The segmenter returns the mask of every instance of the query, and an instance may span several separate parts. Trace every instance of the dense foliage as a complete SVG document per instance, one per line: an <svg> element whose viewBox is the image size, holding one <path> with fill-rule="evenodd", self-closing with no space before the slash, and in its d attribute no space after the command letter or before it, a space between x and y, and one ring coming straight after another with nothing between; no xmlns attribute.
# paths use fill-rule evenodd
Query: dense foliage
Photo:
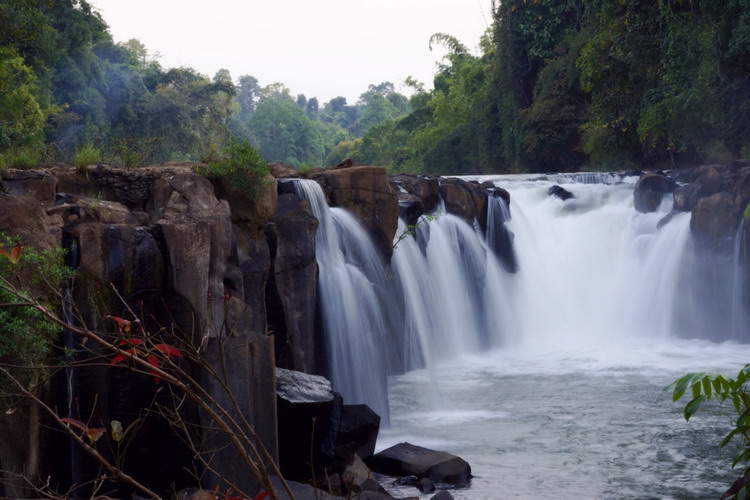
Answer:
<svg viewBox="0 0 750 500"><path fill-rule="evenodd" d="M221 151L231 135L250 140L268 162L280 161L295 165L322 165L335 144L362 135L367 129L408 112L408 102L389 82L370 87L353 106L340 96L321 106L316 98L293 97L281 83L261 87L253 76L241 76L236 84L227 70L221 70L212 79L189 68L164 69L139 40L115 44L103 19L86 0L3 0L0 4L0 166L29 167L44 161L67 161L81 164L105 161L126 166L157 162L211 160Z"/></svg>
<svg viewBox="0 0 750 500"><path fill-rule="evenodd" d="M340 145L341 155L348 154L361 162L386 163L396 169L437 173L541 171L624 168L631 166L666 166L723 160L750 155L747 131L750 121L750 1L744 0L713 1L709 0L503 0L494 12L494 24L482 40L480 56L471 55L459 41L440 33L431 41L444 44L451 51L435 76L434 91L417 91L411 102L414 111L408 116L392 120L365 134L362 140Z"/></svg>

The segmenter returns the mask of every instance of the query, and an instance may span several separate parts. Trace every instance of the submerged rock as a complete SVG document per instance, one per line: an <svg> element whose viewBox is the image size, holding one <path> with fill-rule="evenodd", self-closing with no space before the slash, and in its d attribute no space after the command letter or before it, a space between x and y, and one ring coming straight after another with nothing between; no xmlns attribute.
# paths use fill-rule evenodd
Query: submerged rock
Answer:
<svg viewBox="0 0 750 500"><path fill-rule="evenodd" d="M431 498L430 500L453 500L454 497L447 491L446 490L442 490L432 497Z"/></svg>
<svg viewBox="0 0 750 500"><path fill-rule="evenodd" d="M554 196L564 201L575 197L573 193L562 187L558 185L553 185L548 190L548 196Z"/></svg>
<svg viewBox="0 0 750 500"><path fill-rule="evenodd" d="M674 192L677 186L675 181L660 174L652 173L647 173L640 177L635 186L634 193L634 204L637 211L644 213L656 211L661 203L664 195Z"/></svg>
<svg viewBox="0 0 750 500"><path fill-rule="evenodd" d="M395 476L407 476L412 475L421 479L428 478L435 483L444 483L456 486L465 486L469 484L471 479L471 468L469 464L459 457L445 452L436 451L403 442L374 455L368 463L373 471L386 475Z"/></svg>

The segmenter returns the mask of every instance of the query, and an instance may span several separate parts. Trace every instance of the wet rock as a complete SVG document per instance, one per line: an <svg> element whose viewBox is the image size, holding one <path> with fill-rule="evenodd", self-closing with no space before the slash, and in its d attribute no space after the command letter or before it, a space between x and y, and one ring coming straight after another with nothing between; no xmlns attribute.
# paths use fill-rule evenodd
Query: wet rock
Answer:
<svg viewBox="0 0 750 500"><path fill-rule="evenodd" d="M432 493L436 491L435 485L431 479L427 478L423 478L419 480L417 487L421 493L426 494Z"/></svg>
<svg viewBox="0 0 750 500"><path fill-rule="evenodd" d="M400 193L398 194L399 204L399 216L405 221L407 225L415 225L421 216L425 214L425 207L421 199L414 195L407 193Z"/></svg>
<svg viewBox="0 0 750 500"><path fill-rule="evenodd" d="M385 256L390 257L393 250L393 241L397 228L399 212L398 199L388 180L385 168L372 166L355 167L336 169L327 169L323 171L311 174L310 178L321 184L331 206L345 208L355 215L372 237Z"/></svg>
<svg viewBox="0 0 750 500"><path fill-rule="evenodd" d="M445 205L446 211L459 217L471 224L476 220L479 221L486 219L487 195L486 189L477 184L473 184L457 178L446 178L441 180L440 187L440 193Z"/></svg>
<svg viewBox="0 0 750 500"><path fill-rule="evenodd" d="M431 498L430 500L453 500L454 497L453 497L451 493L445 490L442 490L432 497Z"/></svg>
<svg viewBox="0 0 750 500"><path fill-rule="evenodd" d="M690 225L692 233L698 243L714 250L728 250L731 246L731 241L736 231L739 218L732 196L725 192L721 192L711 196L703 198L699 201L693 211Z"/></svg>
<svg viewBox="0 0 750 500"><path fill-rule="evenodd" d="M440 188L438 178L427 176L417 176L409 174L401 174L391 177L391 180L408 193L418 198L422 202L425 213L430 213L436 209L440 201Z"/></svg>
<svg viewBox="0 0 750 500"><path fill-rule="evenodd" d="M416 487L419 482L419 478L415 476L411 475L409 476L405 476L398 479L394 482L395 485L400 486L414 486Z"/></svg>
<svg viewBox="0 0 750 500"><path fill-rule="evenodd" d="M680 211L692 211L695 206L698 202L700 198L700 185L693 183L678 187L673 193L674 204L673 205L674 209Z"/></svg>
<svg viewBox="0 0 750 500"><path fill-rule="evenodd" d="M644 213L653 212L658 208L665 194L671 193L677 188L677 184L671 179L659 174L653 173L647 173L640 177L635 186L634 193L634 204L637 211Z"/></svg>
<svg viewBox="0 0 750 500"><path fill-rule="evenodd" d="M368 462L372 470L385 475L396 476L404 476L413 475L421 479L428 478L437 483L445 483L460 486L468 485L471 478L471 469L468 463L454 455L417 446L403 442L374 455Z"/></svg>
<svg viewBox="0 0 750 500"><path fill-rule="evenodd" d="M657 230L659 230L670 222L678 212L674 210L673 210L657 222Z"/></svg>
<svg viewBox="0 0 750 500"><path fill-rule="evenodd" d="M291 405L321 405L332 403L335 397L331 384L325 377L284 369L276 368L276 391L279 398L287 402Z"/></svg>
<svg viewBox="0 0 750 500"><path fill-rule="evenodd" d="M564 201L574 197L573 193L558 185L553 185L548 190L548 196L554 196Z"/></svg>

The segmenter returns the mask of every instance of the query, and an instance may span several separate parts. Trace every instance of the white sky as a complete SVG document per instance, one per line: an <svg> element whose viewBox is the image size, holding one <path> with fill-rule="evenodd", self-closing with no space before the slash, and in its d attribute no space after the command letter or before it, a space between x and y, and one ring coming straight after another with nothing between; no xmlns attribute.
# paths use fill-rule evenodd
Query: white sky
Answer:
<svg viewBox="0 0 750 500"><path fill-rule="evenodd" d="M160 52L163 66L191 66L210 77L220 68L229 68L235 81L242 74L254 75L264 85L275 82L285 83L294 94L304 93L309 97L316 96L323 102L338 95L346 96L351 104L372 83L391 81L400 85L409 74L431 87L435 65L444 52L427 50L431 33L445 32L455 36L472 49L476 49L481 35L490 21L490 0L212 0L91 0L109 25L116 42L138 37L151 52Z"/></svg>

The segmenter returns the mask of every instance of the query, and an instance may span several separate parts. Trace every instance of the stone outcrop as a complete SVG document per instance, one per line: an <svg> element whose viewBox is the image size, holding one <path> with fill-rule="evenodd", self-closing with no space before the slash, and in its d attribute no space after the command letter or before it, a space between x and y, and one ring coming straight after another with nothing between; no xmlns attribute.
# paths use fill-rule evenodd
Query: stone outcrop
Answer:
<svg viewBox="0 0 750 500"><path fill-rule="evenodd" d="M316 325L318 268L315 251L315 241L318 222L311 212L307 202L301 199L292 191L279 195L277 209L266 231L271 250L272 268L267 295L269 327L275 335L277 366L309 373L321 373L323 360L320 359L322 340L318 338L319 330Z"/></svg>
<svg viewBox="0 0 750 500"><path fill-rule="evenodd" d="M345 208L355 215L363 225L386 257L390 257L399 217L398 198L388 180L385 168L372 166L360 166L348 168L327 169L308 176L317 181L322 187L331 206Z"/></svg>
<svg viewBox="0 0 750 500"><path fill-rule="evenodd" d="M127 317L126 309L109 284L113 284L126 303L141 314L148 331L165 329L183 341L201 343L203 362L221 376L221 381L198 368L195 375L218 402L251 424L272 457L277 453L276 407L273 338L267 335L265 290L271 267L271 255L264 229L276 211L276 180L268 178L251 199L224 185L225 200L209 180L194 172L193 165L172 165L128 169L94 166L81 169L58 167L42 170L0 172L0 231L20 236L25 244L46 248L66 247L69 260L78 270L73 296L88 327L107 332L115 328L107 315ZM106 427L111 420L120 420L126 428L143 409L162 400L152 379L98 364L75 369L72 374L76 414L70 416ZM169 491L173 482L189 481L183 469L191 465L193 456L163 422L149 416L131 446L140 457L130 462L129 471L157 490ZM251 491L256 485L222 433L206 430L201 438L205 448L217 450L212 459L213 469ZM64 484L92 479L99 468L78 451L63 461L80 461L78 476L58 479ZM186 404L184 418L206 428L211 420ZM213 487L216 478L207 473L204 486ZM64 443L59 453L67 455L69 446ZM228 387L238 407L226 392Z"/></svg>
<svg viewBox="0 0 750 500"><path fill-rule="evenodd" d="M665 196L675 191L677 185L675 181L660 174L654 173L646 173L641 176L635 185L634 196L634 204L637 211L644 213L656 211Z"/></svg>
<svg viewBox="0 0 750 500"><path fill-rule="evenodd" d="M553 185L548 190L548 195L556 197L563 201L565 201L574 197L573 193L562 187L558 185Z"/></svg>
<svg viewBox="0 0 750 500"><path fill-rule="evenodd" d="M467 486L471 479L471 468L467 462L454 455L417 446L404 442L380 452L373 456L368 462L373 471L390 476L414 476L419 479L427 478L436 483L450 484L456 486Z"/></svg>

